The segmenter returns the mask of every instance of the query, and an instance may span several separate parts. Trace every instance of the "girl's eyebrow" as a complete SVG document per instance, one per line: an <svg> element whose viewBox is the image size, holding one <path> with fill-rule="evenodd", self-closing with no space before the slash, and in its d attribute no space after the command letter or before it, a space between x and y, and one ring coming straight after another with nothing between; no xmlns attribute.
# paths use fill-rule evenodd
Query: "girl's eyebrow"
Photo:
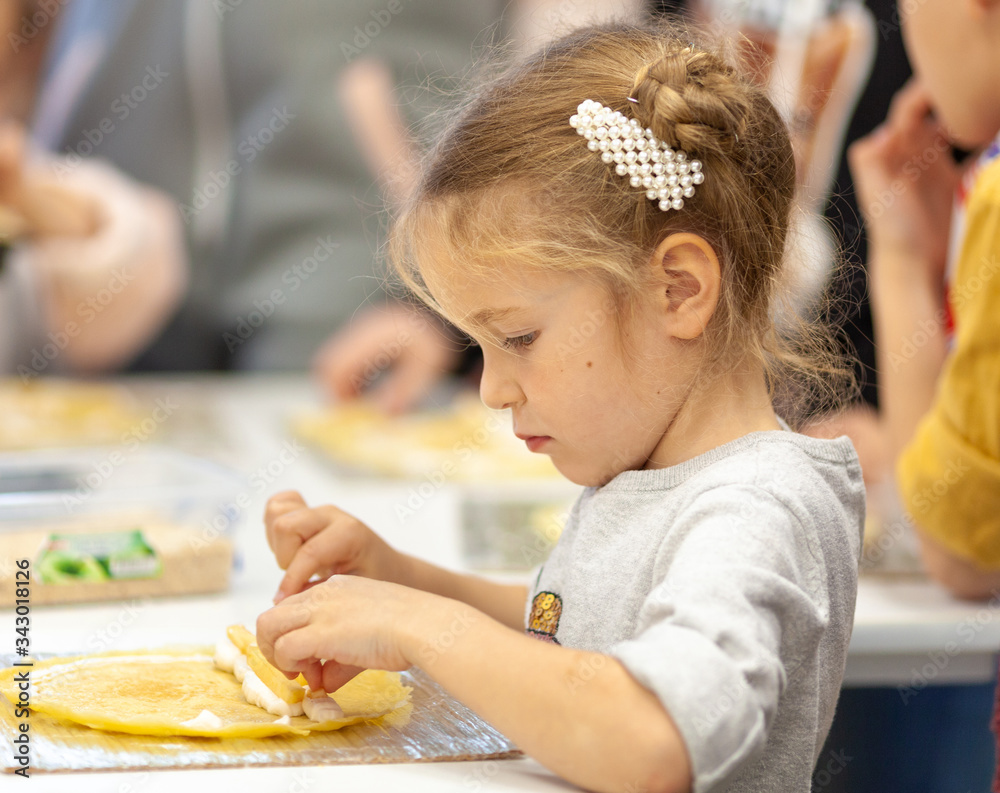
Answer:
<svg viewBox="0 0 1000 793"><path fill-rule="evenodd" d="M512 307L507 308L497 309L488 308L479 310L471 315L470 320L474 325L485 326L494 322L506 319L523 309Z"/></svg>

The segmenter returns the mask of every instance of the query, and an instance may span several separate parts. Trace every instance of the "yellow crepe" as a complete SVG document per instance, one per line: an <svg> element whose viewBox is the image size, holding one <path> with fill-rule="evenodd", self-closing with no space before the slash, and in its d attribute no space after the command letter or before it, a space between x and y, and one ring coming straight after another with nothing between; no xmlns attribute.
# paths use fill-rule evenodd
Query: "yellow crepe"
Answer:
<svg viewBox="0 0 1000 793"><path fill-rule="evenodd" d="M286 725L277 721L275 716L245 700L240 683L230 674L214 667L211 648L199 647L139 651L120 651L39 661L30 668L31 709L58 719L79 723L96 729L159 736L175 735L238 738L252 738L283 734L333 730L388 714L409 704L410 688L401 684L399 674L368 669L335 693L345 718L317 723L303 716L291 717ZM0 670L0 691L14 704L19 692L13 677L27 666ZM204 710L210 711L223 722L217 729L182 724L197 717Z"/></svg>

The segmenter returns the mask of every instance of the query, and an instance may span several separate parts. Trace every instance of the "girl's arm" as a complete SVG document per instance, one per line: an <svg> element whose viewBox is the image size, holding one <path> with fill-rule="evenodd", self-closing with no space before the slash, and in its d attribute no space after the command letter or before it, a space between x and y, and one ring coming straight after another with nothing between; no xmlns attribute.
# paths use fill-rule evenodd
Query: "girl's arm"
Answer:
<svg viewBox="0 0 1000 793"><path fill-rule="evenodd" d="M475 576L451 571L412 556L402 555L402 571L397 582L403 585L464 603L484 613L503 625L518 631L523 631L525 626L525 608L528 594L526 586L501 584Z"/></svg>
<svg viewBox="0 0 1000 793"><path fill-rule="evenodd" d="M263 653L287 674L304 673L312 686L335 691L358 667L403 670L416 665L514 741L521 748L567 780L597 791L688 791L692 785L692 769L680 732L655 695L635 681L618 661L602 654L572 650L529 638L461 602L390 584L360 578L339 576L287 600L259 617L256 634Z"/></svg>

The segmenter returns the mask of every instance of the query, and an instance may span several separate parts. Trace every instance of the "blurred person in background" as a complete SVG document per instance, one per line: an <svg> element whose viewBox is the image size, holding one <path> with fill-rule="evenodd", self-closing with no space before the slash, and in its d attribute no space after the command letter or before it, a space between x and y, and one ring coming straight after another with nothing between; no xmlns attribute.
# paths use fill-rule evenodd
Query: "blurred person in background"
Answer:
<svg viewBox="0 0 1000 793"><path fill-rule="evenodd" d="M382 302L382 279L373 268L384 189L389 197L406 178L405 130L410 123L428 117L435 101L430 90L403 92L397 87L433 85L467 68L478 36L499 18L499 7L445 0L417 5L387 0L346 4L297 0L279 5L261 0L70 0L56 19L35 27L49 37L29 127L34 142L62 158L61 177L68 180L97 158L170 196L181 219L191 282L158 335L143 343L127 366L132 371L255 369L304 369L323 340L367 303Z"/></svg>
<svg viewBox="0 0 1000 793"><path fill-rule="evenodd" d="M1000 246L1000 92L996 78L1000 62L1000 4L992 0L955 3L927 0L921 3L899 3L892 20L899 24L917 77L896 95L883 125L851 147L850 161L869 240L868 269L877 346L879 414L864 425L850 427L851 435L883 450L883 475L898 488L907 523L915 527L924 567L933 578L958 597L997 601L1000 584L1000 344L997 307L1000 283L996 276ZM907 779L899 789L985 790L996 755L987 728L993 686L930 686L915 674L913 685L888 692L881 702L848 701L844 731L832 730L830 741L855 739L880 760L869 764L868 789L886 789L884 768L906 768ZM958 162L952 152L955 145L971 154Z"/></svg>
<svg viewBox="0 0 1000 793"><path fill-rule="evenodd" d="M44 52L61 4L4 0L0 5L0 32L5 46L0 47L0 317L0 373L17 373L24 382L52 371L94 372L125 365L162 327L181 298L187 278L180 217L173 202L162 193L139 184L104 163L93 161L69 166L68 158L42 154L27 143L23 126L32 113Z"/></svg>
<svg viewBox="0 0 1000 793"><path fill-rule="evenodd" d="M927 572L960 598L985 599L1000 593L1000 322L997 318L1000 282L996 277L1000 247L1000 87L995 78L1000 65L1000 3L982 0L957 7L931 0L918 7L901 8L904 35L917 75L896 97L884 125L851 148L851 163L872 247L870 266L878 348L882 415L875 431L885 446L906 511L914 520ZM974 153L960 164L952 157L952 143ZM960 48L967 63L956 63Z"/></svg>

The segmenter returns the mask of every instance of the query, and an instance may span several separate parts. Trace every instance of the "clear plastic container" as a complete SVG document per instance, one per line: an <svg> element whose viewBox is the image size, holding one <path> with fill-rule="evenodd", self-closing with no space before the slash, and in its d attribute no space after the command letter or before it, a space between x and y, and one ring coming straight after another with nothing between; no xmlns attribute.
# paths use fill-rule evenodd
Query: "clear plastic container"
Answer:
<svg viewBox="0 0 1000 793"><path fill-rule="evenodd" d="M235 472L209 461L166 448L142 445L118 447L36 451L0 454L0 541L3 545L0 590L14 576L14 568L27 562L32 570L32 602L39 604L220 591L228 586L234 553L230 534L236 517L233 505L243 481Z"/></svg>

